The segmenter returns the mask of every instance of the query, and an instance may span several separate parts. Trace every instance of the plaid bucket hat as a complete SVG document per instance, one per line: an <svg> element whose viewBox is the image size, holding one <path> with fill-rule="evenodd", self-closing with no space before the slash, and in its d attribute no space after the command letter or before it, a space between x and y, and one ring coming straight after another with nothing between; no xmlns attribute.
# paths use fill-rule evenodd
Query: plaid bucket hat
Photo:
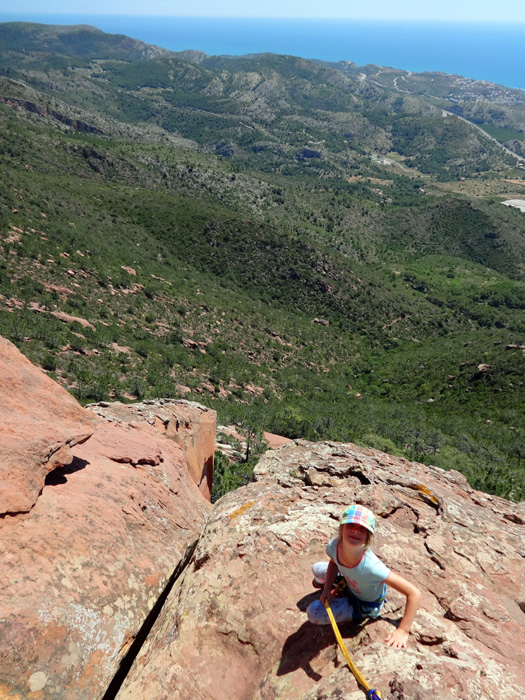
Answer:
<svg viewBox="0 0 525 700"><path fill-rule="evenodd" d="M341 524L354 523L363 527L373 533L376 525L376 519L374 514L370 510L363 506L356 504L354 504L346 508L341 519Z"/></svg>

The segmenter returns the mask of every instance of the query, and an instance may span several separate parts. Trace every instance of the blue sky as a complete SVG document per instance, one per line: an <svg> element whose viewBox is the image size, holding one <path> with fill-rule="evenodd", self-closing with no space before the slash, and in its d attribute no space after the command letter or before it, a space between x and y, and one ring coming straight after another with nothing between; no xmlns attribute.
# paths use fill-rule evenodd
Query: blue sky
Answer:
<svg viewBox="0 0 525 700"><path fill-rule="evenodd" d="M155 15L237 17L270 17L374 19L392 20L398 19L428 20L525 22L525 0L439 0L433 4L420 0L374 0L368 3L361 0L331 0L325 3L318 0L198 0L189 3L185 0L133 0L74 0L46 0L44 5L41 0L3 0L1 12L17 14L22 20L24 15L33 13L44 14L62 13L67 14Z"/></svg>

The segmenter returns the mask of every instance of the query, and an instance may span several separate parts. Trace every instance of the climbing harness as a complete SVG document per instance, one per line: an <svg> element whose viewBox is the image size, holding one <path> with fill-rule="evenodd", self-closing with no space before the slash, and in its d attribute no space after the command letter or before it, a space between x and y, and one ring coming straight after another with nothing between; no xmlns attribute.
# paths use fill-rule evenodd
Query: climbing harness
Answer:
<svg viewBox="0 0 525 700"><path fill-rule="evenodd" d="M325 600L324 604L332 626L335 635L340 648L346 660L349 667L357 681L365 690L367 694L366 696L367 700L382 700L379 691L370 688L367 682L353 662L347 650L338 628L329 603Z"/></svg>
<svg viewBox="0 0 525 700"><path fill-rule="evenodd" d="M332 590L332 597L344 597L347 593L348 589L348 585L346 579L340 574L338 574L335 579L334 584ZM319 582L314 578L312 582L313 587L319 589L324 589L324 582Z"/></svg>
<svg viewBox="0 0 525 700"><path fill-rule="evenodd" d="M334 586L332 590L332 595L336 597L343 597L347 595L349 588L346 579L340 574L338 574L334 582Z"/></svg>
<svg viewBox="0 0 525 700"><path fill-rule="evenodd" d="M379 598L369 603L360 600L350 589L345 578L342 574L338 573L334 581L333 587L331 592L333 598L347 597L354 609L354 619L359 620L376 615L371 614L370 606L374 606L380 608L386 600L386 585L384 585L384 592ZM324 587L324 583L319 582L314 578L312 585L316 588L321 589Z"/></svg>

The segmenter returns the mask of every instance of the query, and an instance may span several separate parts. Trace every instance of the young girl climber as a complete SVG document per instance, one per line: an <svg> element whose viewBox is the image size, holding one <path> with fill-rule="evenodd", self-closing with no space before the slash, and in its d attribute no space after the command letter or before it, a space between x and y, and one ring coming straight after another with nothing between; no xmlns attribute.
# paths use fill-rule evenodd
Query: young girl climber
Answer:
<svg viewBox="0 0 525 700"><path fill-rule="evenodd" d="M350 506L344 511L339 528L339 536L331 540L326 547L326 552L330 559L328 563L320 562L313 565L314 585L319 588L323 588L320 600L316 600L308 606L307 613L309 621L318 625L331 624L324 603L330 603L335 620L339 622L379 616L385 601L387 585L406 596L406 604L404 614L397 628L384 641L389 647L406 648L412 623L419 604L420 592L415 586L400 575L390 570L369 548L375 528L376 519L373 513L363 506L355 504ZM341 597L333 598L332 591L338 573L343 576L348 585L347 594Z"/></svg>

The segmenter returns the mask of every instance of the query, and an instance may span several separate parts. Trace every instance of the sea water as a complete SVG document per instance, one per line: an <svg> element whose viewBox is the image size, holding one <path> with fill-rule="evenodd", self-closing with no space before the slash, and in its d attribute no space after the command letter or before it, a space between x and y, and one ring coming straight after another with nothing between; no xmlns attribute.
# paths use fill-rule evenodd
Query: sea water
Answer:
<svg viewBox="0 0 525 700"><path fill-rule="evenodd" d="M144 16L18 14L0 13L0 21L28 21L49 24L89 24L110 33L120 33L172 50L197 49L211 55L241 55L251 53L270 52L332 61L347 60L361 65L374 64L418 72L425 71L440 71L525 89L525 23L510 23L393 21L211 18Z"/></svg>

